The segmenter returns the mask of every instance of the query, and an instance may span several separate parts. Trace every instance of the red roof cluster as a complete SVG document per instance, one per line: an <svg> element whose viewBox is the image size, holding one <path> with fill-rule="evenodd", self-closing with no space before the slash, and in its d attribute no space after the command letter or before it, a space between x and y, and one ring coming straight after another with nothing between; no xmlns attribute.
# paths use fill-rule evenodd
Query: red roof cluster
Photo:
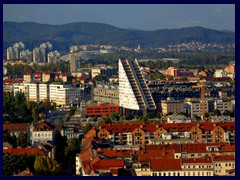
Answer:
<svg viewBox="0 0 240 180"><path fill-rule="evenodd" d="M12 123L10 124L3 124L3 130L7 130L11 132L12 131L27 131L29 126L31 125L28 123Z"/></svg>
<svg viewBox="0 0 240 180"><path fill-rule="evenodd" d="M213 159L213 161L235 161L235 156L233 155L217 155L219 156L214 156Z"/></svg>
<svg viewBox="0 0 240 180"><path fill-rule="evenodd" d="M153 159L151 160L150 161L150 169L153 170L181 170L181 160L179 159Z"/></svg>
<svg viewBox="0 0 240 180"><path fill-rule="evenodd" d="M221 122L203 122L201 123L182 123L162 124L130 124L118 125L120 124L107 125L107 124L99 126L99 128L109 130L107 131L116 133L125 132L131 132L136 128L141 128L143 131L148 132L153 132L157 130L158 128L162 127L166 130L170 132L184 132L188 131L194 126L196 126L205 131L211 131L214 127L219 125L220 126L224 129L227 130L235 130L235 122L227 122L229 123Z"/></svg>
<svg viewBox="0 0 240 180"><path fill-rule="evenodd" d="M20 83L23 81L19 79L5 79L7 80L3 80L4 85L5 84L9 84Z"/></svg>
<svg viewBox="0 0 240 180"><path fill-rule="evenodd" d="M45 155L43 151L37 148L10 148L8 149L3 149L3 154L12 154L16 155L22 153L29 155L27 154L32 154L34 153L40 155Z"/></svg>

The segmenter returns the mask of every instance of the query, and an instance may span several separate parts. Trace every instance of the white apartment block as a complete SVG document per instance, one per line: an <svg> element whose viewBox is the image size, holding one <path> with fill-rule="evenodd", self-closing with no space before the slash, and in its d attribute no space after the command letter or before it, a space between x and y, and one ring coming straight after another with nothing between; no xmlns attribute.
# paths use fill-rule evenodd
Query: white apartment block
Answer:
<svg viewBox="0 0 240 180"><path fill-rule="evenodd" d="M69 88L72 86L70 85L53 84L50 84L49 87L49 101L52 102L56 102L57 100L57 96L59 88L60 89Z"/></svg>
<svg viewBox="0 0 240 180"><path fill-rule="evenodd" d="M15 97L16 93L20 92L25 94L25 97L27 92L26 86L23 85L25 84L14 84L14 95Z"/></svg>
<svg viewBox="0 0 240 180"><path fill-rule="evenodd" d="M60 53L57 51L53 51L55 52L49 52L47 56L49 57L47 57L48 59L48 63L57 63L59 61L60 57Z"/></svg>
<svg viewBox="0 0 240 180"><path fill-rule="evenodd" d="M31 62L33 59L33 53L31 51L27 50L25 51L20 52L20 59L24 59L28 62Z"/></svg>
<svg viewBox="0 0 240 180"><path fill-rule="evenodd" d="M38 102L39 100L39 84L29 83L25 83L27 84L24 84L27 90L28 98L26 98L30 101L33 101Z"/></svg>
<svg viewBox="0 0 240 180"><path fill-rule="evenodd" d="M67 106L74 104L78 104L79 101L80 103L81 97L81 90L78 88L72 88L71 85L57 85L51 84L49 87L50 97L49 95L50 101L50 102L54 102L58 105L62 105Z"/></svg>
<svg viewBox="0 0 240 180"><path fill-rule="evenodd" d="M55 103L58 105L60 105L69 106L73 104L78 104L80 102L81 96L81 91L80 89L72 88L61 88L63 89L58 89L57 91Z"/></svg>
<svg viewBox="0 0 240 180"><path fill-rule="evenodd" d="M49 84L39 84L39 101L44 101L42 102L47 101L49 100Z"/></svg>
<svg viewBox="0 0 240 180"><path fill-rule="evenodd" d="M201 105L200 100L191 100L184 103L188 104L190 107L190 111L191 117L194 117L194 115L199 116L201 117L202 113ZM208 102L209 101L205 101L204 104L205 113L209 113Z"/></svg>
<svg viewBox="0 0 240 180"><path fill-rule="evenodd" d="M216 109L220 110L221 114L222 113L226 110L233 111L233 107L232 102L228 101L230 102L227 101L217 100L214 102L214 109Z"/></svg>
<svg viewBox="0 0 240 180"><path fill-rule="evenodd" d="M32 101L38 102L41 101L47 101L54 102L58 105L69 106L73 104L78 104L81 100L82 90L78 88L74 88L70 85L52 84L41 84L26 83L22 84L18 84L14 85L14 95L18 92L23 92L25 95L27 100Z"/></svg>

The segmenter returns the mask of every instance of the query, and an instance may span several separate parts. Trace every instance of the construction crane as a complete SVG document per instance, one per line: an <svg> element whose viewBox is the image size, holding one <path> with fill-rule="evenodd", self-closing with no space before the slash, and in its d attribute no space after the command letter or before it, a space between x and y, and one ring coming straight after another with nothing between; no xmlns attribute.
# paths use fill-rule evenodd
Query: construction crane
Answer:
<svg viewBox="0 0 240 180"><path fill-rule="evenodd" d="M202 117L201 118L202 122L205 122L205 81L207 80L201 80L200 83L200 85L196 86L192 86L192 88L196 88L200 89L201 93L201 111Z"/></svg>

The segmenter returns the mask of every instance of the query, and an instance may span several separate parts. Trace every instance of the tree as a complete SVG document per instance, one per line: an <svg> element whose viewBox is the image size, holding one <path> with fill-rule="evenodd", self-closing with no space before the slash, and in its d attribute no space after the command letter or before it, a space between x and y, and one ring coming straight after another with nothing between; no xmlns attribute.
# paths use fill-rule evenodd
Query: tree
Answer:
<svg viewBox="0 0 240 180"><path fill-rule="evenodd" d="M57 163L57 161L53 159L51 159L47 156L37 156L35 161L34 162L34 168L37 175L58 175L56 174L60 173L61 167L61 165Z"/></svg>
<svg viewBox="0 0 240 180"><path fill-rule="evenodd" d="M68 169L70 172L70 174L75 174L75 170L74 166L75 164L75 160L76 154L80 153L81 147L80 149L81 145L81 138L72 138L67 140L67 147L65 149L65 156L66 156L68 161L64 163L67 163L68 165Z"/></svg>
<svg viewBox="0 0 240 180"><path fill-rule="evenodd" d="M103 115L105 116L102 116L100 122L99 120L99 124L111 124L112 123L111 119L107 116Z"/></svg>
<svg viewBox="0 0 240 180"><path fill-rule="evenodd" d="M225 116L230 116L231 115L231 111L227 110L226 110L221 114Z"/></svg>
<svg viewBox="0 0 240 180"><path fill-rule="evenodd" d="M14 148L18 147L17 146L16 140L16 136L14 135L15 136L11 136L11 134L7 131L9 130L4 130L3 133L3 140L4 142L8 142L13 145Z"/></svg>
<svg viewBox="0 0 240 180"><path fill-rule="evenodd" d="M66 141L67 141L65 136L62 136L60 132L58 130L56 131L55 140L56 152L55 156L56 160L60 163L63 163L65 159L65 148L67 144L66 145Z"/></svg>
<svg viewBox="0 0 240 180"><path fill-rule="evenodd" d="M3 172L4 176L10 176L14 174L14 173L18 173L18 171L22 171L26 169L27 168L29 168L32 173L34 170L34 163L36 156L32 154L27 155L25 154L12 155L14 154L10 155L4 155L3 158Z"/></svg>
<svg viewBox="0 0 240 180"><path fill-rule="evenodd" d="M182 81L188 81L188 78L185 76L183 76L179 79Z"/></svg>
<svg viewBox="0 0 240 180"><path fill-rule="evenodd" d="M83 128L83 133L85 134L92 128L92 124L91 123L87 123Z"/></svg>
<svg viewBox="0 0 240 180"><path fill-rule="evenodd" d="M25 133L23 133L21 132L18 137L16 141L18 147L24 148L28 146L27 134Z"/></svg>
<svg viewBox="0 0 240 180"><path fill-rule="evenodd" d="M112 121L118 121L120 118L119 113L113 112L111 113L110 113L109 117L111 120Z"/></svg>
<svg viewBox="0 0 240 180"><path fill-rule="evenodd" d="M215 108L213 115L216 116L221 116L221 114L220 110L216 109Z"/></svg>
<svg viewBox="0 0 240 180"><path fill-rule="evenodd" d="M97 81L103 81L107 82L108 80L107 76L102 74L100 74L96 76L93 78Z"/></svg>

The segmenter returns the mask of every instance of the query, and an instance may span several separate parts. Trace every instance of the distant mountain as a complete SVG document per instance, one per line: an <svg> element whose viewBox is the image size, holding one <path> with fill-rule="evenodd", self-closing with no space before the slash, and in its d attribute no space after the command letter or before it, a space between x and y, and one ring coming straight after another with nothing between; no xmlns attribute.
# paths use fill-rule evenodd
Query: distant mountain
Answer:
<svg viewBox="0 0 240 180"><path fill-rule="evenodd" d="M131 29L123 29L106 24L85 22L73 23L62 25L50 25L27 22L18 23L16 22L3 22L3 49L5 53L7 47L13 45L13 43L21 41L24 42L27 48L32 49L38 46L43 42L50 41L55 49L68 51L70 46L74 44L80 45L81 44L106 44L118 46L123 46L136 47L140 43L142 47L159 47L171 44L173 44L193 41L197 41L205 43L235 43L235 33L233 32L220 31L199 27L192 27L177 29L167 29L152 31L146 31Z"/></svg>

